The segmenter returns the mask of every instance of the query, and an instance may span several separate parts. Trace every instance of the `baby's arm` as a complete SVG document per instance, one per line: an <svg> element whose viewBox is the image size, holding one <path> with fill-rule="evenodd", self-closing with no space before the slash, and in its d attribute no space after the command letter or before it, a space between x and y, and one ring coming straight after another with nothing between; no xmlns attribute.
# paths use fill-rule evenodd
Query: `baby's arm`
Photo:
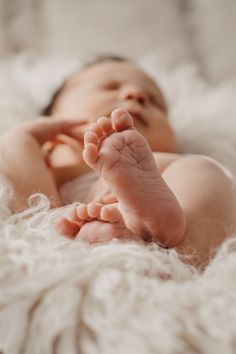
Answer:
<svg viewBox="0 0 236 354"><path fill-rule="evenodd" d="M52 172L48 167L42 153L42 146L45 142L54 138L57 134L61 133L73 136L72 129L77 125L78 127L78 122L51 120L47 118L40 118L31 123L23 124L4 133L0 139L0 171L12 184L14 191L14 195L9 205L12 211L18 211L24 209L28 204L27 202L30 195L39 192L44 194L50 198L53 207L61 206L61 202L53 176Z"/></svg>

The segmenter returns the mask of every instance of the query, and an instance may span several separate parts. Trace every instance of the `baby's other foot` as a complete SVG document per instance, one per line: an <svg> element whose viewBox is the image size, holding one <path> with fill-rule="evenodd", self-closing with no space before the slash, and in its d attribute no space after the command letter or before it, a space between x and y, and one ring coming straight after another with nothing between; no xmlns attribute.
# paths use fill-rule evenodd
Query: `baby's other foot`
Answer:
<svg viewBox="0 0 236 354"><path fill-rule="evenodd" d="M143 242L143 241L139 236L135 235L129 230L127 228L122 217L121 213L115 205L104 205L96 203L97 204L89 204L87 205L83 204L77 207L77 220L80 222L85 222L77 234L76 239L89 242L90 243L101 243L108 242L115 238L123 241L132 240Z"/></svg>
<svg viewBox="0 0 236 354"><path fill-rule="evenodd" d="M84 142L83 158L88 165L100 174L108 184L109 188L116 197L119 203L119 208L126 226L132 233L137 234L147 241L155 241L161 245L167 247L175 246L183 236L185 228L185 218L181 208L176 198L163 179L158 169L150 147L146 140L133 126L133 120L130 114L124 109L115 109L111 115L111 119L104 117L100 118L97 122L92 124L89 132L85 133Z"/></svg>
<svg viewBox="0 0 236 354"><path fill-rule="evenodd" d="M77 206L73 206L70 212L70 217L63 217L57 220L55 225L58 232L72 239L77 239L91 243L101 243L108 242L115 238L122 240L137 241L143 243L143 240L138 236L134 234L129 230L127 228L120 212L115 205L105 205L98 203L82 204L82 203Z"/></svg>
<svg viewBox="0 0 236 354"><path fill-rule="evenodd" d="M72 207L69 212L69 216L67 217L62 217L58 218L54 224L55 227L58 232L63 235L73 239L75 238L81 228L85 223L97 218L100 214L100 210L102 206L102 204L96 203L86 205L81 203L80 204L74 205Z"/></svg>

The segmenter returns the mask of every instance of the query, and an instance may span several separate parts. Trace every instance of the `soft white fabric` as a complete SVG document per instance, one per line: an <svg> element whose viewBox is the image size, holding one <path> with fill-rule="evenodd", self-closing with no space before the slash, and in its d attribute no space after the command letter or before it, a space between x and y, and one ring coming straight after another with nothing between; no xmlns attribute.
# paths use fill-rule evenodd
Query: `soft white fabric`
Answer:
<svg viewBox="0 0 236 354"><path fill-rule="evenodd" d="M235 239L230 240L222 246L217 256L202 274L181 262L174 250L164 251L153 245L145 247L130 243L124 244L115 241L107 245L93 246L67 240L56 234L52 224L56 217L65 213L67 208L49 212L47 199L38 197L39 205L32 199L30 209L19 215L11 216L7 207L7 200L11 191L2 179L0 187L0 349L9 354L78 353L141 353L201 353L235 353L236 317L235 305L236 297L236 248ZM217 157L236 174L235 149L235 118L236 110L234 97L235 87L232 82L226 81L215 87L211 86L198 75L197 65L187 65L160 73L156 57L149 57L140 62L159 80L169 98L171 119L178 133L180 150L202 153ZM61 79L76 67L78 61L73 59L47 57L36 60L23 56L0 63L2 89L0 97L1 127L4 129L25 119L31 119L47 100L49 94Z"/></svg>

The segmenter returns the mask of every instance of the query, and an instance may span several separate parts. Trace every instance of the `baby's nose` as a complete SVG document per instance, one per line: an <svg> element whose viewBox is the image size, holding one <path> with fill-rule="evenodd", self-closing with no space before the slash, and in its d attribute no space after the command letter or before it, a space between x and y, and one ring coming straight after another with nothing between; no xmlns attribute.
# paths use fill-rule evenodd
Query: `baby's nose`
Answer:
<svg viewBox="0 0 236 354"><path fill-rule="evenodd" d="M149 99L148 95L144 89L138 86L130 86L125 88L124 88L121 93L121 95L122 99L127 100L134 100L141 104L141 105L145 105L148 103Z"/></svg>

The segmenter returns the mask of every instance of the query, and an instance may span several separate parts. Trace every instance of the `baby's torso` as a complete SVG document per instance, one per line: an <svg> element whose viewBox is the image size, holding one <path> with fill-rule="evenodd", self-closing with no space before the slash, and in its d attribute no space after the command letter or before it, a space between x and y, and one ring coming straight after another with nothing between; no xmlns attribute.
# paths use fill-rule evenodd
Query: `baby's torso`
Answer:
<svg viewBox="0 0 236 354"><path fill-rule="evenodd" d="M98 175L96 172L92 171L84 174L78 177L74 178L74 179L63 184L59 187L59 193L63 205L68 204L75 202L80 202L85 203L89 192L94 183L98 180Z"/></svg>

